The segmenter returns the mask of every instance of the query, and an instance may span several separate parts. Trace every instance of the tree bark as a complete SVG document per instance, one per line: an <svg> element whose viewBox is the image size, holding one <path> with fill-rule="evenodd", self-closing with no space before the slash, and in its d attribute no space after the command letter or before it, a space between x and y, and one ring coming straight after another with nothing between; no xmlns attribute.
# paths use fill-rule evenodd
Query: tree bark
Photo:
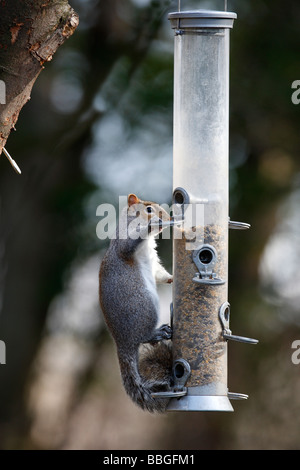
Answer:
<svg viewBox="0 0 300 470"><path fill-rule="evenodd" d="M0 107L0 155L11 132L15 127L20 112L22 108L30 98L32 88L45 63L50 60L61 44L72 35L79 23L78 15L69 5L67 0L0 0L0 82L1 86Z"/></svg>

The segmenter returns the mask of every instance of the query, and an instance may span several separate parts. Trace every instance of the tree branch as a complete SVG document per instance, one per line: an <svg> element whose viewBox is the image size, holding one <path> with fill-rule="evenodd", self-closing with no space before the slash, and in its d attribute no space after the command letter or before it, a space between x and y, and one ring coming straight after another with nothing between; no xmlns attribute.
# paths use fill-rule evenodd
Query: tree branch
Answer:
<svg viewBox="0 0 300 470"><path fill-rule="evenodd" d="M0 155L11 132L15 127L21 109L30 98L32 88L45 63L50 60L58 48L72 35L79 23L78 15L69 5L67 0L15 0L11 2L0 0L0 80L2 92L0 98Z"/></svg>

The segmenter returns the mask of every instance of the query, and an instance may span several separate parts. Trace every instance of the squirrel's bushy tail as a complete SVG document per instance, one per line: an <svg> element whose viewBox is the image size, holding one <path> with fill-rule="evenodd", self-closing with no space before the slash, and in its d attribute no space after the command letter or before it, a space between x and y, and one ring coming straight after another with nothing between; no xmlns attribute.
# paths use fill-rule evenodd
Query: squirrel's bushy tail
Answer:
<svg viewBox="0 0 300 470"><path fill-rule="evenodd" d="M148 347L145 355L139 360L137 352L128 357L128 350L124 356L118 351L121 375L124 387L127 393L134 402L143 409L152 412L164 412L169 402L169 398L154 398L151 394L155 392L162 392L170 390L172 378L172 355L170 345L161 341L160 343Z"/></svg>

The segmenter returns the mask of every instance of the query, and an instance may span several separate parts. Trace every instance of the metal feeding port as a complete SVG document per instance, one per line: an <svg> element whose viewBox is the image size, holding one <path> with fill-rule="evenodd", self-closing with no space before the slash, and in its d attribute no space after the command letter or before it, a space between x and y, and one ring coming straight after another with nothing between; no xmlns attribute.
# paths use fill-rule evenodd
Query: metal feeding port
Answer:
<svg viewBox="0 0 300 470"><path fill-rule="evenodd" d="M220 285L225 283L225 280L218 278L216 274L213 269L217 261L217 254L213 246L207 245L203 245L200 249L193 251L193 260L199 271L193 279L193 281L201 284L214 285Z"/></svg>
<svg viewBox="0 0 300 470"><path fill-rule="evenodd" d="M235 335L234 336L229 328L230 307L230 303L226 302L220 307L219 316L220 320L223 330L223 335L224 339L251 344L257 344L258 340L246 337Z"/></svg>
<svg viewBox="0 0 300 470"><path fill-rule="evenodd" d="M229 328L228 279L228 239L229 229L248 229L250 224L231 221L228 214L229 206L229 160L228 156L229 100L229 36L236 14L231 12L202 10L198 11L179 11L168 14L174 33L174 114L173 137L173 213L175 218L184 222L173 227L173 291L172 314L173 336L173 390L153 395L159 397L170 397L168 411L234 411L230 400L248 398L245 394L229 392L227 384L227 349L229 340L241 341L255 344L256 340L233 335Z"/></svg>

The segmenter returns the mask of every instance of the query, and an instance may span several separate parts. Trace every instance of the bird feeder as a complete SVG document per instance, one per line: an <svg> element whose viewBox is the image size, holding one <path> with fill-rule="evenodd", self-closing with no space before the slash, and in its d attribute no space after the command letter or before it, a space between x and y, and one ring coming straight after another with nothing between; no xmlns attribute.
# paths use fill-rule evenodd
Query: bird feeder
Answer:
<svg viewBox="0 0 300 470"><path fill-rule="evenodd" d="M230 306L228 302L228 228L249 228L248 224L229 221L228 189L229 93L229 36L236 14L229 11L196 11L177 11L169 14L169 19L175 34L174 57L174 118L173 141L173 206L175 215L183 215L184 224L173 227L173 300L172 305L174 390L169 394L170 400L168 410L191 411L233 411L230 399L248 397L242 394L229 393L227 385L227 349L228 339L256 344L256 340L232 335L229 326Z"/></svg>

